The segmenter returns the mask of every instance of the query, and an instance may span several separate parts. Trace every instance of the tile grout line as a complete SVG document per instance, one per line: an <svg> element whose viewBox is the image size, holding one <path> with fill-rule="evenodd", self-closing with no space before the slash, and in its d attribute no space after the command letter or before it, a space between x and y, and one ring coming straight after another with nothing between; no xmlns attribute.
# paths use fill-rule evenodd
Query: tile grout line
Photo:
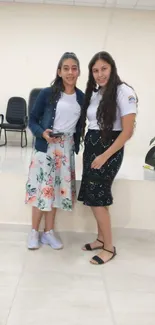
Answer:
<svg viewBox="0 0 155 325"><path fill-rule="evenodd" d="M14 295L12 301L8 314L6 320L5 325L9 324L8 323L9 318L11 313L14 302L16 297L18 288L22 277L24 272L26 261L26 257L25 255L25 260L23 264L22 270L19 276L19 278L16 286ZM27 251L26 254L27 256Z"/></svg>
<svg viewBox="0 0 155 325"><path fill-rule="evenodd" d="M112 321L113 325L118 325L117 321L116 321L113 309L110 298L109 292L106 281L104 278L104 276L106 277L103 272L102 277L102 281L104 285L107 298L108 305L110 310L110 314Z"/></svg>

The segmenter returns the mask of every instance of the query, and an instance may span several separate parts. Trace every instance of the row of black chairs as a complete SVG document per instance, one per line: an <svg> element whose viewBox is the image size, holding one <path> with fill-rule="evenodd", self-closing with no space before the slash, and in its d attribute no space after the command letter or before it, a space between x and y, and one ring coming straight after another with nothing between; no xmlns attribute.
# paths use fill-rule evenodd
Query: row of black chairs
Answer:
<svg viewBox="0 0 155 325"><path fill-rule="evenodd" d="M33 106L38 95L41 89L42 88L36 88L31 91L29 96L28 105L27 104L25 99L21 97L11 97L8 101L5 119L6 121L5 123L4 119L4 115L0 114L1 121L0 122L0 138L1 140L1 135L3 129L4 131L4 143L0 144L0 146L5 146L7 143L7 132L20 132L21 134L21 147L23 148L27 146L27 131L26 131L28 124L28 119ZM25 137L25 141L23 141L23 134Z"/></svg>

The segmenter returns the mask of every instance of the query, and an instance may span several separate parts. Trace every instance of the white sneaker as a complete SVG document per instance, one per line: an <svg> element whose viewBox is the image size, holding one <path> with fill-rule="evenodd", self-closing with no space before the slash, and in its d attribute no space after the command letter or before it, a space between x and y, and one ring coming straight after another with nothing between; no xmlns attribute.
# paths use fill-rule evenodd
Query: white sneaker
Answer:
<svg viewBox="0 0 155 325"><path fill-rule="evenodd" d="M63 248L63 245L61 241L56 235L54 231L55 230L51 230L47 232L43 232L42 236L41 237L41 243L44 244L49 245L54 249L58 249L58 250Z"/></svg>
<svg viewBox="0 0 155 325"><path fill-rule="evenodd" d="M39 232L34 229L32 229L28 237L28 249L35 250L35 249L39 249L40 245L39 244Z"/></svg>

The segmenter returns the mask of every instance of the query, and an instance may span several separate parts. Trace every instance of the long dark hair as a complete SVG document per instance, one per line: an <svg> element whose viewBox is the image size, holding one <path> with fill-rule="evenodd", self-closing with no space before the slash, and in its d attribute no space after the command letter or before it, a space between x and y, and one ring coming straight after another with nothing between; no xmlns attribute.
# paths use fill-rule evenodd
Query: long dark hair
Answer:
<svg viewBox="0 0 155 325"><path fill-rule="evenodd" d="M93 76L92 69L95 64L97 60L103 60L110 64L111 68L111 72L109 80L107 85L105 88L104 93L98 107L96 116L97 120L100 130L102 130L102 135L106 137L107 136L111 133L113 126L113 124L116 119L117 96L117 87L123 83L117 73L117 70L115 62L110 54L104 51L103 51L94 55L90 62L88 66L89 70L88 82L87 83L85 94L85 98L83 107L82 112L82 138L84 137L85 133L86 122L87 110L88 106L89 106L92 95L92 93L98 91L99 87L97 86Z"/></svg>
<svg viewBox="0 0 155 325"><path fill-rule="evenodd" d="M53 82L52 80L51 86L52 92L52 96L51 101L53 102L61 95L59 94L65 90L65 89L62 78L58 75L58 72L59 68L61 70L63 63L66 59L73 59L77 64L80 73L80 64L79 60L76 55L75 53L71 52L65 52L60 59L59 63L58 64L56 72L56 76L54 80Z"/></svg>

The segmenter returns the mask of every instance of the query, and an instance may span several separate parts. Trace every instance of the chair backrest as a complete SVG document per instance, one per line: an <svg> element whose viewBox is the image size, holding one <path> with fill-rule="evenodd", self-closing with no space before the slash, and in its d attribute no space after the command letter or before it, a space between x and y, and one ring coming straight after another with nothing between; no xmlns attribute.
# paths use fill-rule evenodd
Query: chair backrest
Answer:
<svg viewBox="0 0 155 325"><path fill-rule="evenodd" d="M42 88L35 88L33 89L32 89L29 96L28 105L28 117L29 117L35 102L37 97L38 97L39 94Z"/></svg>
<svg viewBox="0 0 155 325"><path fill-rule="evenodd" d="M11 97L8 102L6 116L6 121L10 124L23 124L24 122L24 118L26 117L27 113L27 105L25 99L21 97Z"/></svg>

